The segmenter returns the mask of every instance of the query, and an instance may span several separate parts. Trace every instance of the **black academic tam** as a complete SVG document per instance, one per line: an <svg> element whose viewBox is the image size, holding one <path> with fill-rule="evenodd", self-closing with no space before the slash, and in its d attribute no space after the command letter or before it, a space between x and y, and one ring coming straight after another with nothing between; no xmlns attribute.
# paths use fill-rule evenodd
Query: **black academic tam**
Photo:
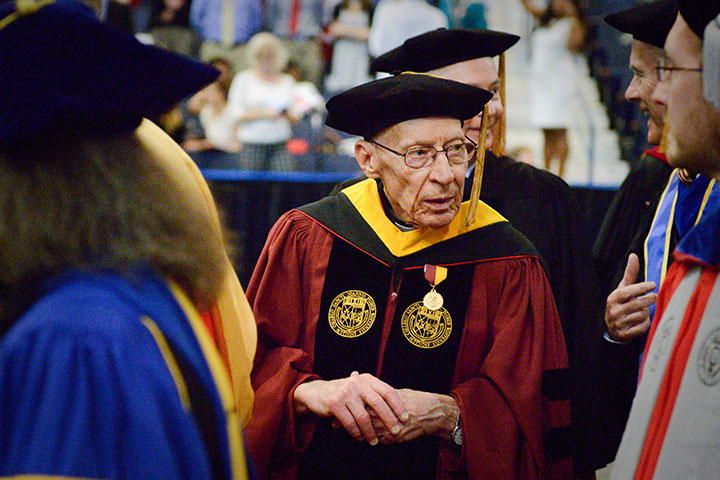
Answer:
<svg viewBox="0 0 720 480"><path fill-rule="evenodd" d="M676 0L680 14L688 25L699 38L703 39L705 27L720 14L720 1L716 0Z"/></svg>
<svg viewBox="0 0 720 480"><path fill-rule="evenodd" d="M143 117L153 118L170 109L173 105L215 79L220 73L212 67L157 47L142 44L131 35L100 21L91 9L78 1L58 0L48 4L34 2L35 10L16 12L16 2L0 3L0 19L6 21L0 32L0 141L18 141L50 133L66 134L70 131L115 132L130 131L138 126Z"/></svg>
<svg viewBox="0 0 720 480"><path fill-rule="evenodd" d="M326 120L328 126L350 134L370 138L383 129L408 120L432 117L443 117L454 118L462 121L474 117L482 111L484 106L492 97L492 93L483 89L425 74L412 74L408 73L369 82L353 88L331 98L326 105L328 113Z"/></svg>
<svg viewBox="0 0 720 480"><path fill-rule="evenodd" d="M631 34L635 39L663 49L665 40L677 16L678 10L674 0L661 0L638 6L609 15L605 17L605 22L621 32Z"/></svg>
<svg viewBox="0 0 720 480"><path fill-rule="evenodd" d="M426 72L439 68L461 62L478 58L493 57L501 54L518 42L519 36L507 33L489 30L473 29L437 29L408 39L400 46L384 54L373 61L371 65L371 70L379 72L385 72L394 74L407 71Z"/></svg>

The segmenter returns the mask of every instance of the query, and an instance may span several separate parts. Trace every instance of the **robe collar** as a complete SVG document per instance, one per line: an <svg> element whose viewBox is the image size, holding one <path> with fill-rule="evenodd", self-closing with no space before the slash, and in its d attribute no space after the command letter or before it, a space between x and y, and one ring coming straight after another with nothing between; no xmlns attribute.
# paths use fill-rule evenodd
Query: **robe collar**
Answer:
<svg viewBox="0 0 720 480"><path fill-rule="evenodd" d="M675 253L676 258L681 258L686 261L716 268L720 268L720 207L711 212L707 212L697 225L685 236L679 244Z"/></svg>

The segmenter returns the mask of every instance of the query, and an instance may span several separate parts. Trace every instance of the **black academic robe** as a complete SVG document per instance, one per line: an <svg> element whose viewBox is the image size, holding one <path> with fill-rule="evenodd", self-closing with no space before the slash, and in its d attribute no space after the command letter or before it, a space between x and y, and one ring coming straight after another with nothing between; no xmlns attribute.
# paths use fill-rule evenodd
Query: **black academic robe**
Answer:
<svg viewBox="0 0 720 480"><path fill-rule="evenodd" d="M546 263L548 276L564 333L570 366L573 371L572 413L574 444L573 462L578 473L591 472L610 462L604 449L604 440L600 423L596 414L598 406L602 324L598 319L604 305L603 298L598 295L596 277L590 257L589 240L579 220L575 199L569 186L556 175L504 156L500 158L487 150L480 199L501 214L533 243ZM466 196L472 187L472 176L465 184Z"/></svg>
<svg viewBox="0 0 720 480"><path fill-rule="evenodd" d="M647 152L639 167L630 172L615 195L593 246L593 256L601 281L601 291L605 299L614 290L622 279L629 255L634 252L641 262L637 282L644 282L644 243L649 233L660 198L674 169L663 161L664 156L654 149ZM645 345L645 336L627 344L616 344L603 340L602 351L602 399L598 413L603 420L608 457L612 460L619 446L630 411L637 387L639 370L639 357Z"/></svg>
<svg viewBox="0 0 720 480"><path fill-rule="evenodd" d="M657 157L658 153L654 149L647 152L640 165L629 173L615 195L609 207L592 248L592 255L597 271L603 298L605 298L616 288L623 276L629 254L636 253L640 260L640 277L644 271L644 261L643 246L651 227L659 199L669 180L673 168ZM639 277L638 282L645 279Z"/></svg>
<svg viewBox="0 0 720 480"><path fill-rule="evenodd" d="M561 329L544 270L533 246L494 211L481 203L476 221L467 229L464 224L466 202L448 227L401 232L384 214L376 181L366 180L320 201L285 214L273 227L247 290L258 326L258 348L252 378L256 394L255 409L245 434L261 478L571 478L567 362ZM307 380L345 378L354 370L373 374L392 386L452 395L460 406L464 441L461 450L440 439L425 437L402 444L370 446L352 440L344 430L332 430L330 422L311 415L296 417L292 400L295 387ZM431 289L422 271L426 264L447 267L447 279L436 286L446 302L435 314L422 307L422 297Z"/></svg>

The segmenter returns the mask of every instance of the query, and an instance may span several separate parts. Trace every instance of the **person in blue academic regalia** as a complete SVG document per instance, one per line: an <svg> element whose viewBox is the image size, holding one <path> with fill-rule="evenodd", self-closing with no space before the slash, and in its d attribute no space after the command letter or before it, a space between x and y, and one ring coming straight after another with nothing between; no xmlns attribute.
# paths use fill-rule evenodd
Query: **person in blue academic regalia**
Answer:
<svg viewBox="0 0 720 480"><path fill-rule="evenodd" d="M91 9L71 0L19 0L0 4L0 288L0 477L138 479L175 478L246 479L249 475L240 428L250 406L241 404L227 362L215 341L225 333L207 327L227 276L227 259L212 202L167 159L176 145L144 117L153 117L216 78L217 70L145 44L98 21ZM246 343L254 348L254 335Z"/></svg>

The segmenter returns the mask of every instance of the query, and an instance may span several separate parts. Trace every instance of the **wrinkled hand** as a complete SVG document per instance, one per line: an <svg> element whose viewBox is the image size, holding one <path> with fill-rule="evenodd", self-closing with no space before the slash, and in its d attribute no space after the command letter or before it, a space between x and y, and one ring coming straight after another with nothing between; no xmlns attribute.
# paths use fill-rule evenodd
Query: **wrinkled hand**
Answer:
<svg viewBox="0 0 720 480"><path fill-rule="evenodd" d="M635 283L639 269L639 261L637 255L630 254L623 278L616 289L608 296L605 314L605 321L609 335L615 341L630 341L644 334L650 326L649 308L657 299L657 294L651 292L656 288L656 284L650 281Z"/></svg>
<svg viewBox="0 0 720 480"><path fill-rule="evenodd" d="M444 439L449 439L458 417L459 408L455 400L451 396L408 389L398 389L398 393L409 414L409 418L406 422L402 423L397 431L388 430L378 416L370 413L374 429L381 443L402 443L423 436L437 436Z"/></svg>
<svg viewBox="0 0 720 480"><path fill-rule="evenodd" d="M316 380L299 385L294 392L295 410L300 414L311 412L321 417L334 417L334 425L340 424L357 441L365 440L372 445L378 444L378 437L374 427L374 423L389 431L399 431L403 423L408 417L408 413L397 391L389 385L370 374L360 374L353 372L350 377L330 381ZM371 420L371 413L378 421Z"/></svg>

